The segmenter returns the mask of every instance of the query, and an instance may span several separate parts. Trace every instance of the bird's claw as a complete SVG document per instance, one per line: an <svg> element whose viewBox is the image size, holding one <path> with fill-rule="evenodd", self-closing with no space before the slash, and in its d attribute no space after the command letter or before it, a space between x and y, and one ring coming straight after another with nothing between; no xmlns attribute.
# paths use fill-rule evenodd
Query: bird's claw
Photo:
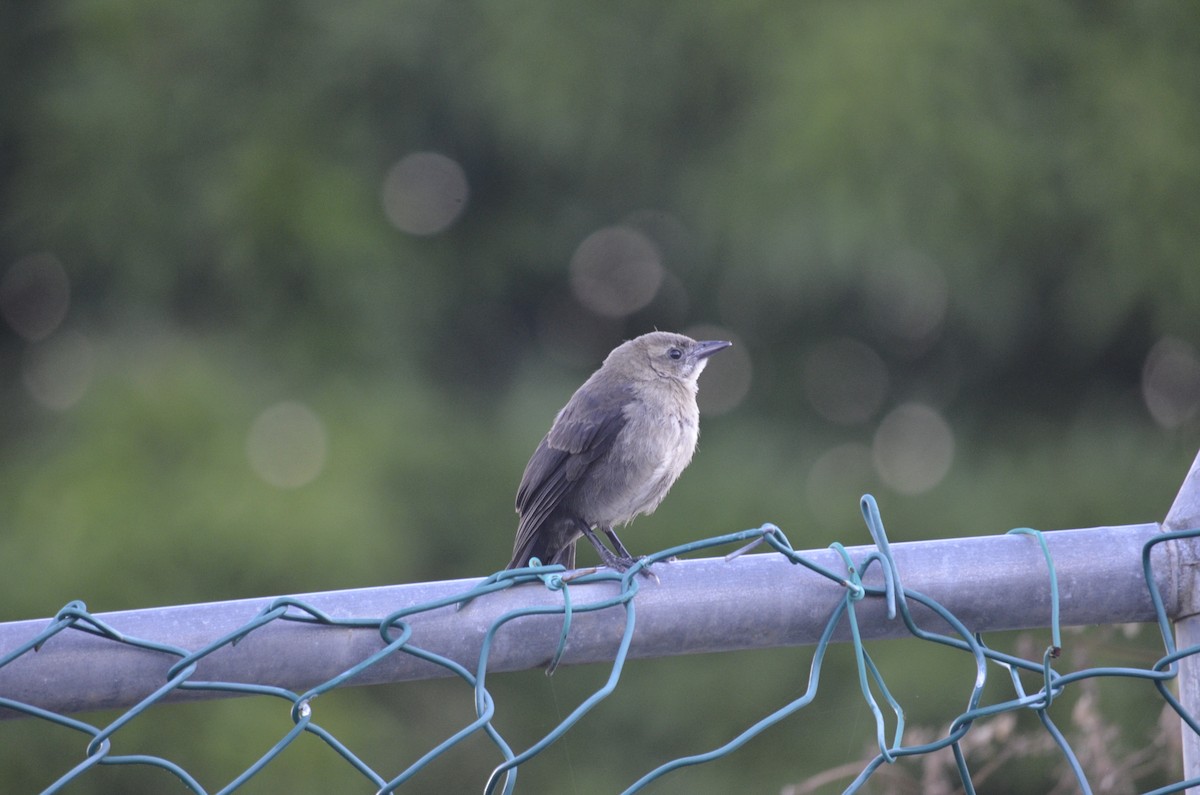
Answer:
<svg viewBox="0 0 1200 795"><path fill-rule="evenodd" d="M605 560L605 565L619 572L623 573L632 567L641 563L642 567L639 572L641 575L653 580L656 584L660 582L659 578L651 569L648 563L643 562L647 560L647 556L627 557L619 557L614 555L609 559Z"/></svg>

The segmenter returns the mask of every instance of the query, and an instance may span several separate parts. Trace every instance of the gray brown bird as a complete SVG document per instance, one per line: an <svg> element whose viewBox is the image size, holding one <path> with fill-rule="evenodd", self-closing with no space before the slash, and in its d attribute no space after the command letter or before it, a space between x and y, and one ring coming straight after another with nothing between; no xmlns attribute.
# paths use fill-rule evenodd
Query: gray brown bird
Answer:
<svg viewBox="0 0 1200 795"><path fill-rule="evenodd" d="M544 565L557 564L575 568L575 543L582 535L591 542L605 565L623 572L636 562L615 534L614 527L627 524L639 515L653 513L693 456L699 434L699 414L696 401L697 380L711 355L733 344L727 341L697 341L677 333L651 332L624 343L613 350L600 367L570 398L529 460L516 496L516 509L520 517L510 569L526 566L536 556ZM595 533L598 528L610 539L615 550L609 550Z"/></svg>

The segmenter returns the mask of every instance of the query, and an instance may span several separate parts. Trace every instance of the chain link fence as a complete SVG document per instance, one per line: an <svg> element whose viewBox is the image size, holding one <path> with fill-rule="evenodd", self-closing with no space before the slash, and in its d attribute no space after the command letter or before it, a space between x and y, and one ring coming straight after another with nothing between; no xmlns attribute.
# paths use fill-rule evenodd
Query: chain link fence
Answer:
<svg viewBox="0 0 1200 795"><path fill-rule="evenodd" d="M1177 647L1171 622L1191 613L1190 567L1200 493L1196 464L1165 523L1049 532L1021 529L1004 536L890 544L875 499L865 496L861 508L873 546L797 552L774 524L662 550L625 573L533 566L486 578L96 615L74 601L49 620L0 624L0 715L9 718L0 731L13 731L32 719L80 734L84 748L43 791L59 792L109 766L143 766L168 772L193 793L236 791L269 766L289 763L281 756L302 736L316 737L354 771L364 791L396 792L470 738L487 737L496 767L479 788L487 794L519 791L521 768L558 741L618 687L629 659L722 650L815 644L806 683L795 682L777 708L745 728L729 727L725 743L629 772L626 793L669 790L673 772L735 754L779 722L803 720L825 679L852 676L873 720L873 756L850 769L797 772L796 795L844 777L845 792L857 792L897 761L949 751L961 790L970 793L993 766L970 763L972 747L1004 748L995 731L1017 716L1032 715L1041 727L1042 749L1051 748L1069 771L1070 791L1093 792L1088 769L1051 714L1052 704L1071 690L1108 678L1153 695L1181 719L1186 778L1153 793L1178 792L1200 784L1187 748L1200 734L1196 702L1175 683L1200 646ZM290 712L290 728L234 779L215 785L165 753L116 752L113 743L132 720L166 702L251 695L278 699ZM385 769L367 764L350 743L323 727L315 698L341 686L452 676L473 694L474 718L449 736L430 740L427 753ZM907 728L905 707L888 686L889 674L868 652L867 639L908 636L961 653L975 669L974 683L942 733ZM610 665L608 678L534 743L520 747L497 729L505 709L489 688L489 677L499 672L597 661ZM1161 637L1161 655L1149 665L1063 668L1061 626L1153 621ZM1045 650L1023 656L992 649L981 633L1023 627L1048 627ZM836 641L853 648L853 669L828 667L826 653ZM122 708L116 719L93 723L77 717L83 711ZM669 560L721 548L734 550L725 558Z"/></svg>

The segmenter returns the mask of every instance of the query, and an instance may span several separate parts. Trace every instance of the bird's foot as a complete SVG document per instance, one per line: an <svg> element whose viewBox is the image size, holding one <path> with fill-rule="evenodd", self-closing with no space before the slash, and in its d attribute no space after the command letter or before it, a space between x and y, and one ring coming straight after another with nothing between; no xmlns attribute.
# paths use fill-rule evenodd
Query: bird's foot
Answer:
<svg viewBox="0 0 1200 795"><path fill-rule="evenodd" d="M660 581L656 574L652 571L648 563L643 562L647 560L647 556L640 556L634 557L630 556L622 557L612 555L604 561L604 565L619 572L623 573L627 571L632 567L640 563L642 566L639 572L641 575L653 580L657 583Z"/></svg>
<svg viewBox="0 0 1200 795"><path fill-rule="evenodd" d="M620 573L624 573L637 564L642 563L641 574L658 582L658 577L650 571L648 564L642 562L646 560L646 556L633 557L620 542L611 528L605 527L604 531L612 541L617 552L612 551L604 544L600 540L591 528L584 529L583 533L593 545L602 561L603 565Z"/></svg>
<svg viewBox="0 0 1200 795"><path fill-rule="evenodd" d="M662 584L656 572L652 571L648 564L640 570L640 574L654 581L655 585ZM637 559L642 560L646 556L642 556Z"/></svg>

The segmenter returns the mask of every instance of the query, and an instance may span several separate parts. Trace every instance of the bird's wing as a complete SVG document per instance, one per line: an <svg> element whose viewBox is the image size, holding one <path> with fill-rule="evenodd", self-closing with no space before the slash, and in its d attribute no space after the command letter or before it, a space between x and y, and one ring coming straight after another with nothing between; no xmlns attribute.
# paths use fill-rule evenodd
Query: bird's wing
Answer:
<svg viewBox="0 0 1200 795"><path fill-rule="evenodd" d="M556 420L551 430L538 446L526 467L516 498L516 509L521 516L514 548L519 549L527 543L561 502L572 486L583 477L593 463L608 451L626 422L624 408L633 398L632 391L624 386L606 390L582 390L574 396Z"/></svg>

